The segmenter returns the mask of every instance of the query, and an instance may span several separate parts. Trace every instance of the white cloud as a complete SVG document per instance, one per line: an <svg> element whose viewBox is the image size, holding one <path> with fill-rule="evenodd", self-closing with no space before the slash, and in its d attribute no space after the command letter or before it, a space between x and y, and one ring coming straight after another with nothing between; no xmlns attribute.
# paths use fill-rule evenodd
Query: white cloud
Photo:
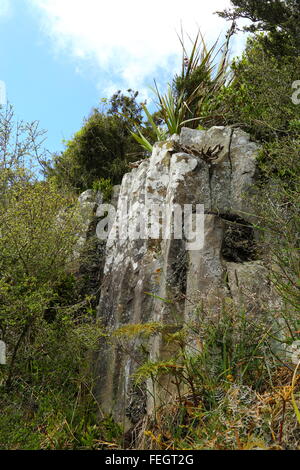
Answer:
<svg viewBox="0 0 300 470"><path fill-rule="evenodd" d="M10 0L1 0L0 5L0 17L6 17L10 16L10 15L12 11L12 1Z"/></svg>
<svg viewBox="0 0 300 470"><path fill-rule="evenodd" d="M83 66L82 61L87 61L86 70L93 64L97 69L98 80L102 90L108 93L114 88L132 88L142 90L156 78L160 81L165 78L169 79L180 62L181 51L176 32L180 32L181 25L193 38L199 26L208 41L214 41L221 32L225 32L230 25L213 13L230 5L230 0L188 0L153 0L149 2L137 0L28 0L40 11L43 31L51 37L57 53L65 52L75 58ZM240 52L242 43L239 43L235 52Z"/></svg>

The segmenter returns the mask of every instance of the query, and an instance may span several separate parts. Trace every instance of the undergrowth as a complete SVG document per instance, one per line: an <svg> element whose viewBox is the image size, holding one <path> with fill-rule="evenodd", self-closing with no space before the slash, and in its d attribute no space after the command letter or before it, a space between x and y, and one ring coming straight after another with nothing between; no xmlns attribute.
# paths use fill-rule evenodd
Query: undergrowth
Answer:
<svg viewBox="0 0 300 470"><path fill-rule="evenodd" d="M290 340L288 328L279 330L267 311L240 311L229 298L213 312L206 312L200 307L193 322L174 326L155 323L143 325L127 325L115 333L119 345L127 352L126 342L132 344L133 338L146 339L159 335L172 353L167 360L150 360L137 367L134 378L136 384L147 387L150 399L155 396L152 412L132 429L131 448L165 450L207 450L300 449L300 431L293 403L293 395L297 404L300 397L299 376L292 382L295 363L286 353Z"/></svg>

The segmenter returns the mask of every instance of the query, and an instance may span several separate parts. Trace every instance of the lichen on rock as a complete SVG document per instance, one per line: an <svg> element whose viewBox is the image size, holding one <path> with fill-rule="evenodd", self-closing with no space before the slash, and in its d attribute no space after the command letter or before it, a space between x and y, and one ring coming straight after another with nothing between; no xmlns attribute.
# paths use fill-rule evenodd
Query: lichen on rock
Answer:
<svg viewBox="0 0 300 470"><path fill-rule="evenodd" d="M204 245L200 250L186 251L185 240L157 239L123 240L108 238L98 315L110 335L121 326L156 322L180 328L180 324L193 318L197 303L204 300L211 307L217 299L231 297L235 300L241 296L237 282L247 282L255 291L254 280L265 277L265 269L255 257L255 237L252 225L254 209L249 196L255 183L256 157L259 148L243 130L226 127L214 127L206 131L201 131L183 128L180 136L173 136L166 142L155 144L152 156L124 176L120 189L118 211L122 200L128 200L130 225L137 222L139 204L165 204L203 204L205 209L204 226ZM124 423L124 410L126 410L126 427L130 427L146 410L145 399L149 412L152 398L138 391L137 410L134 405L137 390L133 387L131 377L139 364L141 349L146 350L149 359L165 358L172 353L160 335L144 344L136 339L131 341L123 351L113 342L103 342L96 366L97 382L97 395L102 409ZM229 224L242 221L246 227L237 226ZM206 158L210 150L215 159ZM251 280L247 279L245 273L249 273ZM168 299L172 302L164 302L160 299ZM187 154L188 149L194 150Z"/></svg>

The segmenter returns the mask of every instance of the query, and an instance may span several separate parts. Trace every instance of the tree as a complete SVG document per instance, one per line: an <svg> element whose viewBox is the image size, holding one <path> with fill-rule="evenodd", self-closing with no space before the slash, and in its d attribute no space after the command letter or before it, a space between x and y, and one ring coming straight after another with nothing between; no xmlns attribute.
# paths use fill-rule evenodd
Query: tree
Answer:
<svg viewBox="0 0 300 470"><path fill-rule="evenodd" d="M29 122L20 121L16 121L13 105L10 104L0 109L0 197L3 197L6 191L15 181L27 179L31 171L36 172L45 166L48 157L48 153L44 146L46 131L40 129L38 121Z"/></svg>
<svg viewBox="0 0 300 470"><path fill-rule="evenodd" d="M132 89L128 89L126 94L122 93L120 89L108 100L109 107L107 114L112 116L117 115L125 121L128 126L129 122L131 126L135 126L141 124L143 120L143 105L146 103L138 103L137 100L139 93L138 91L133 91ZM103 101L107 102L107 100Z"/></svg>
<svg viewBox="0 0 300 470"><path fill-rule="evenodd" d="M244 31L257 32L264 32L269 33L262 38L262 42L267 49L271 51L277 56L289 55L298 57L300 50L300 0L232 0L233 9L217 13L221 16L234 21L240 18L250 20L252 24L244 27Z"/></svg>
<svg viewBox="0 0 300 470"><path fill-rule="evenodd" d="M5 203L0 205L0 329L12 355L9 368L7 383L11 385L13 371L19 350L26 345L28 351L34 348L36 332L43 329L44 314L49 304L56 296L56 287L65 275L67 263L71 256L79 226L79 220L76 216L76 207L72 198L57 191L51 183L39 182L19 181L14 184L7 193Z"/></svg>
<svg viewBox="0 0 300 470"><path fill-rule="evenodd" d="M82 222L77 213L76 199L65 191L59 191L52 182L40 181L37 175L37 168L44 164L47 153L43 148L44 132L39 130L38 123L15 122L13 109L10 105L0 113L0 287L0 337L8 345L9 363L6 378L7 387L11 386L16 366L21 359L23 376L25 376L29 362L37 352L37 344L47 329L46 311L51 302L61 303L63 295L59 294L63 282L66 287L70 278L67 271Z"/></svg>
<svg viewBox="0 0 300 470"><path fill-rule="evenodd" d="M299 118L300 107L295 105L292 100L293 89L292 84L300 75L300 58L283 57L279 60L265 50L259 38L255 35L248 39L247 47L242 56L234 61L232 65L233 78L231 84L225 87L214 97L211 105L214 109L213 118L206 120L206 125L234 125L242 127L255 138L264 141L268 141L290 135L298 135L300 123Z"/></svg>
<svg viewBox="0 0 300 470"><path fill-rule="evenodd" d="M141 158L141 149L131 135L131 131L142 120L141 107L136 101L138 94L128 89L129 95L124 95L119 91L109 100L101 100L104 104L109 106L106 112L95 108L85 121L83 126L66 145L65 151L60 155L54 156L53 163L46 168L46 176L55 179L59 186L69 186L77 191L81 191L93 187L93 183L101 178L110 179L113 184L119 184L125 172L129 170L128 163Z"/></svg>
<svg viewBox="0 0 300 470"><path fill-rule="evenodd" d="M76 419L71 418L71 424L84 434L91 420L94 399L88 398L84 388L83 398L78 396L78 389L82 386L89 391L92 387L91 371L88 365L88 352L97 347L102 330L98 327L91 301L92 295L80 291L73 269L74 247L78 253L78 233L82 232L82 214L77 210L76 197L68 192L65 187L60 191L52 181L42 181L37 177L36 168L45 164L46 153L42 146L44 132L38 130L38 123L14 123L12 106L1 112L0 125L0 339L6 343L7 364L0 367L0 405L2 412L0 418L0 440L2 448L40 448L47 435L51 433L52 422L57 424L62 418L65 423L76 409Z"/></svg>

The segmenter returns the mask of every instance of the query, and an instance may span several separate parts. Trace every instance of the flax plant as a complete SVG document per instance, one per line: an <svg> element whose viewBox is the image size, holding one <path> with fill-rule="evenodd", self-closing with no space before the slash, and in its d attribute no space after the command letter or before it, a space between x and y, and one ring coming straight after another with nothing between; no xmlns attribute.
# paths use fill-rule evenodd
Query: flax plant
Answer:
<svg viewBox="0 0 300 470"><path fill-rule="evenodd" d="M186 126L194 128L199 126L202 119L207 117L210 112L210 103L213 97L225 86L228 81L229 75L229 57L230 41L235 31L235 23L227 33L225 44L218 49L218 40L214 43L212 47L208 49L204 38L199 30L194 41L192 40L192 48L190 54L185 46L183 32L179 38L182 49L182 65L180 75L176 75L173 80L172 84L168 84L166 93L162 94L158 88L157 82L155 80L155 87L151 88L157 99L156 103L158 114L162 118L163 126L157 125L146 106L143 106L146 115L156 137L157 142L165 140L168 135L179 134L182 127ZM152 144L144 137L142 129L137 126L137 132L133 132L132 135L147 151L152 151Z"/></svg>

